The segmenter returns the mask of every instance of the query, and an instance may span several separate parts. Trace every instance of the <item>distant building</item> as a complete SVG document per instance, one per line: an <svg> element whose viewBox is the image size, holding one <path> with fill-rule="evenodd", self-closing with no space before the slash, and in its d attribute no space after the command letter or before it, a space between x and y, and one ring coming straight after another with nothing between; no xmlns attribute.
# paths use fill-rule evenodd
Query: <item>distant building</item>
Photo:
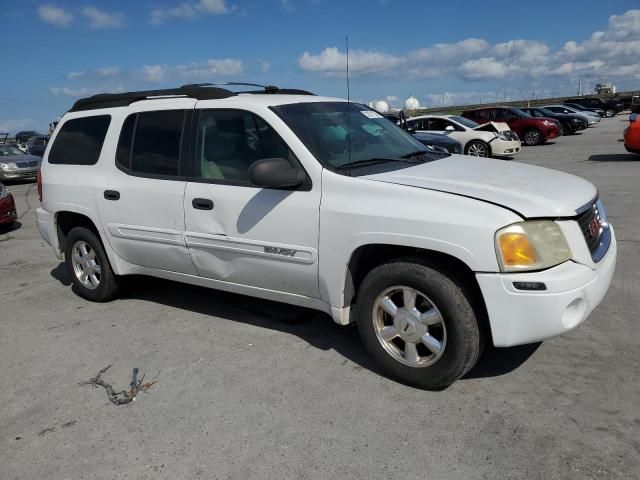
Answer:
<svg viewBox="0 0 640 480"><path fill-rule="evenodd" d="M616 86L610 83L599 83L597 84L596 85L595 90L597 94L615 94L616 92Z"/></svg>

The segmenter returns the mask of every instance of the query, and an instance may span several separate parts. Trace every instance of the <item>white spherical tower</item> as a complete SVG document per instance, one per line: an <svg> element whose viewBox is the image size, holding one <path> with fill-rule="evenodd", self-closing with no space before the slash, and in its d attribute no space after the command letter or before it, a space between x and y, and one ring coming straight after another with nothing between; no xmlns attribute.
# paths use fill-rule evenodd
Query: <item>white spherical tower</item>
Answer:
<svg viewBox="0 0 640 480"><path fill-rule="evenodd" d="M373 109L380 113L388 113L390 109L389 105L386 101L382 100L378 100L373 103Z"/></svg>
<svg viewBox="0 0 640 480"><path fill-rule="evenodd" d="M404 102L404 107L403 109L405 112L418 110L420 108L420 104L417 98L413 97L414 96L409 96Z"/></svg>

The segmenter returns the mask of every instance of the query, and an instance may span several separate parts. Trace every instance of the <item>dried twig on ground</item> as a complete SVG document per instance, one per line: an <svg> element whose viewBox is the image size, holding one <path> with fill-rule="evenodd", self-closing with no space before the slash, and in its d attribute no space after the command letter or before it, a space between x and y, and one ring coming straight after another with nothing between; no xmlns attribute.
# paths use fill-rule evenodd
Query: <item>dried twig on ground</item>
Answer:
<svg viewBox="0 0 640 480"><path fill-rule="evenodd" d="M86 385L92 385L95 387L102 386L106 391L110 402L116 405L123 405L132 402L140 391L147 391L156 383L156 381L144 383L144 374L138 381L137 377L138 373L138 368L133 368L132 380L128 391L123 390L119 392L116 392L111 385L105 382L102 378L102 375L112 366L111 364L98 372L96 376L85 381L79 382L79 386Z"/></svg>

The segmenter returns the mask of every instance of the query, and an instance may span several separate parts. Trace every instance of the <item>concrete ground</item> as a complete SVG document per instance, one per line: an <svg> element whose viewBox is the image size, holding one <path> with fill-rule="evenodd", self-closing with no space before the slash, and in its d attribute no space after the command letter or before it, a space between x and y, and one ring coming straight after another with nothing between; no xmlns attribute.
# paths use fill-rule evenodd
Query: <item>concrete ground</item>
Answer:
<svg viewBox="0 0 640 480"><path fill-rule="evenodd" d="M33 212L38 203L35 184L10 185L21 215L19 228L0 235L0 479L176 478L288 478L581 479L640 479L640 327L640 156L627 155L620 140L626 121L621 115L580 134L524 150L517 160L575 173L597 184L617 233L619 249L618 268L608 295L586 323L567 335L536 345L507 349L488 349L475 370L443 392L420 391L384 377L369 360L353 327L337 327L327 317L281 305L164 281L138 278L131 282L123 297L109 304L91 304L72 293L66 271L39 237ZM128 387L133 366L158 383L126 407L109 404L104 389L77 385L112 363L104 378L122 390Z"/></svg>

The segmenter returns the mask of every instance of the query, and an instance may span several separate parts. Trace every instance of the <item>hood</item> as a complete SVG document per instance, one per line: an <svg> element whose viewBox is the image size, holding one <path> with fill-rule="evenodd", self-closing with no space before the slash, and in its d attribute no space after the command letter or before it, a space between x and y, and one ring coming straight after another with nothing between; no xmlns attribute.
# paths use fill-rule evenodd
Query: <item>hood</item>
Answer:
<svg viewBox="0 0 640 480"><path fill-rule="evenodd" d="M360 177L374 181L378 181L445 192L477 199L496 204L517 212L525 218L546 217L571 217L576 215L576 211L594 199L597 194L595 186L586 180L569 174L546 168L511 162L458 155L452 155L445 158L399 170Z"/></svg>
<svg viewBox="0 0 640 480"><path fill-rule="evenodd" d="M498 132L497 133L503 132L510 131L510 128L508 124L501 122L488 122L473 128L473 130L478 131Z"/></svg>
<svg viewBox="0 0 640 480"><path fill-rule="evenodd" d="M24 155L12 155L0 156L0 163L32 162L35 161L41 162L41 158L37 156L33 155L26 154Z"/></svg>

